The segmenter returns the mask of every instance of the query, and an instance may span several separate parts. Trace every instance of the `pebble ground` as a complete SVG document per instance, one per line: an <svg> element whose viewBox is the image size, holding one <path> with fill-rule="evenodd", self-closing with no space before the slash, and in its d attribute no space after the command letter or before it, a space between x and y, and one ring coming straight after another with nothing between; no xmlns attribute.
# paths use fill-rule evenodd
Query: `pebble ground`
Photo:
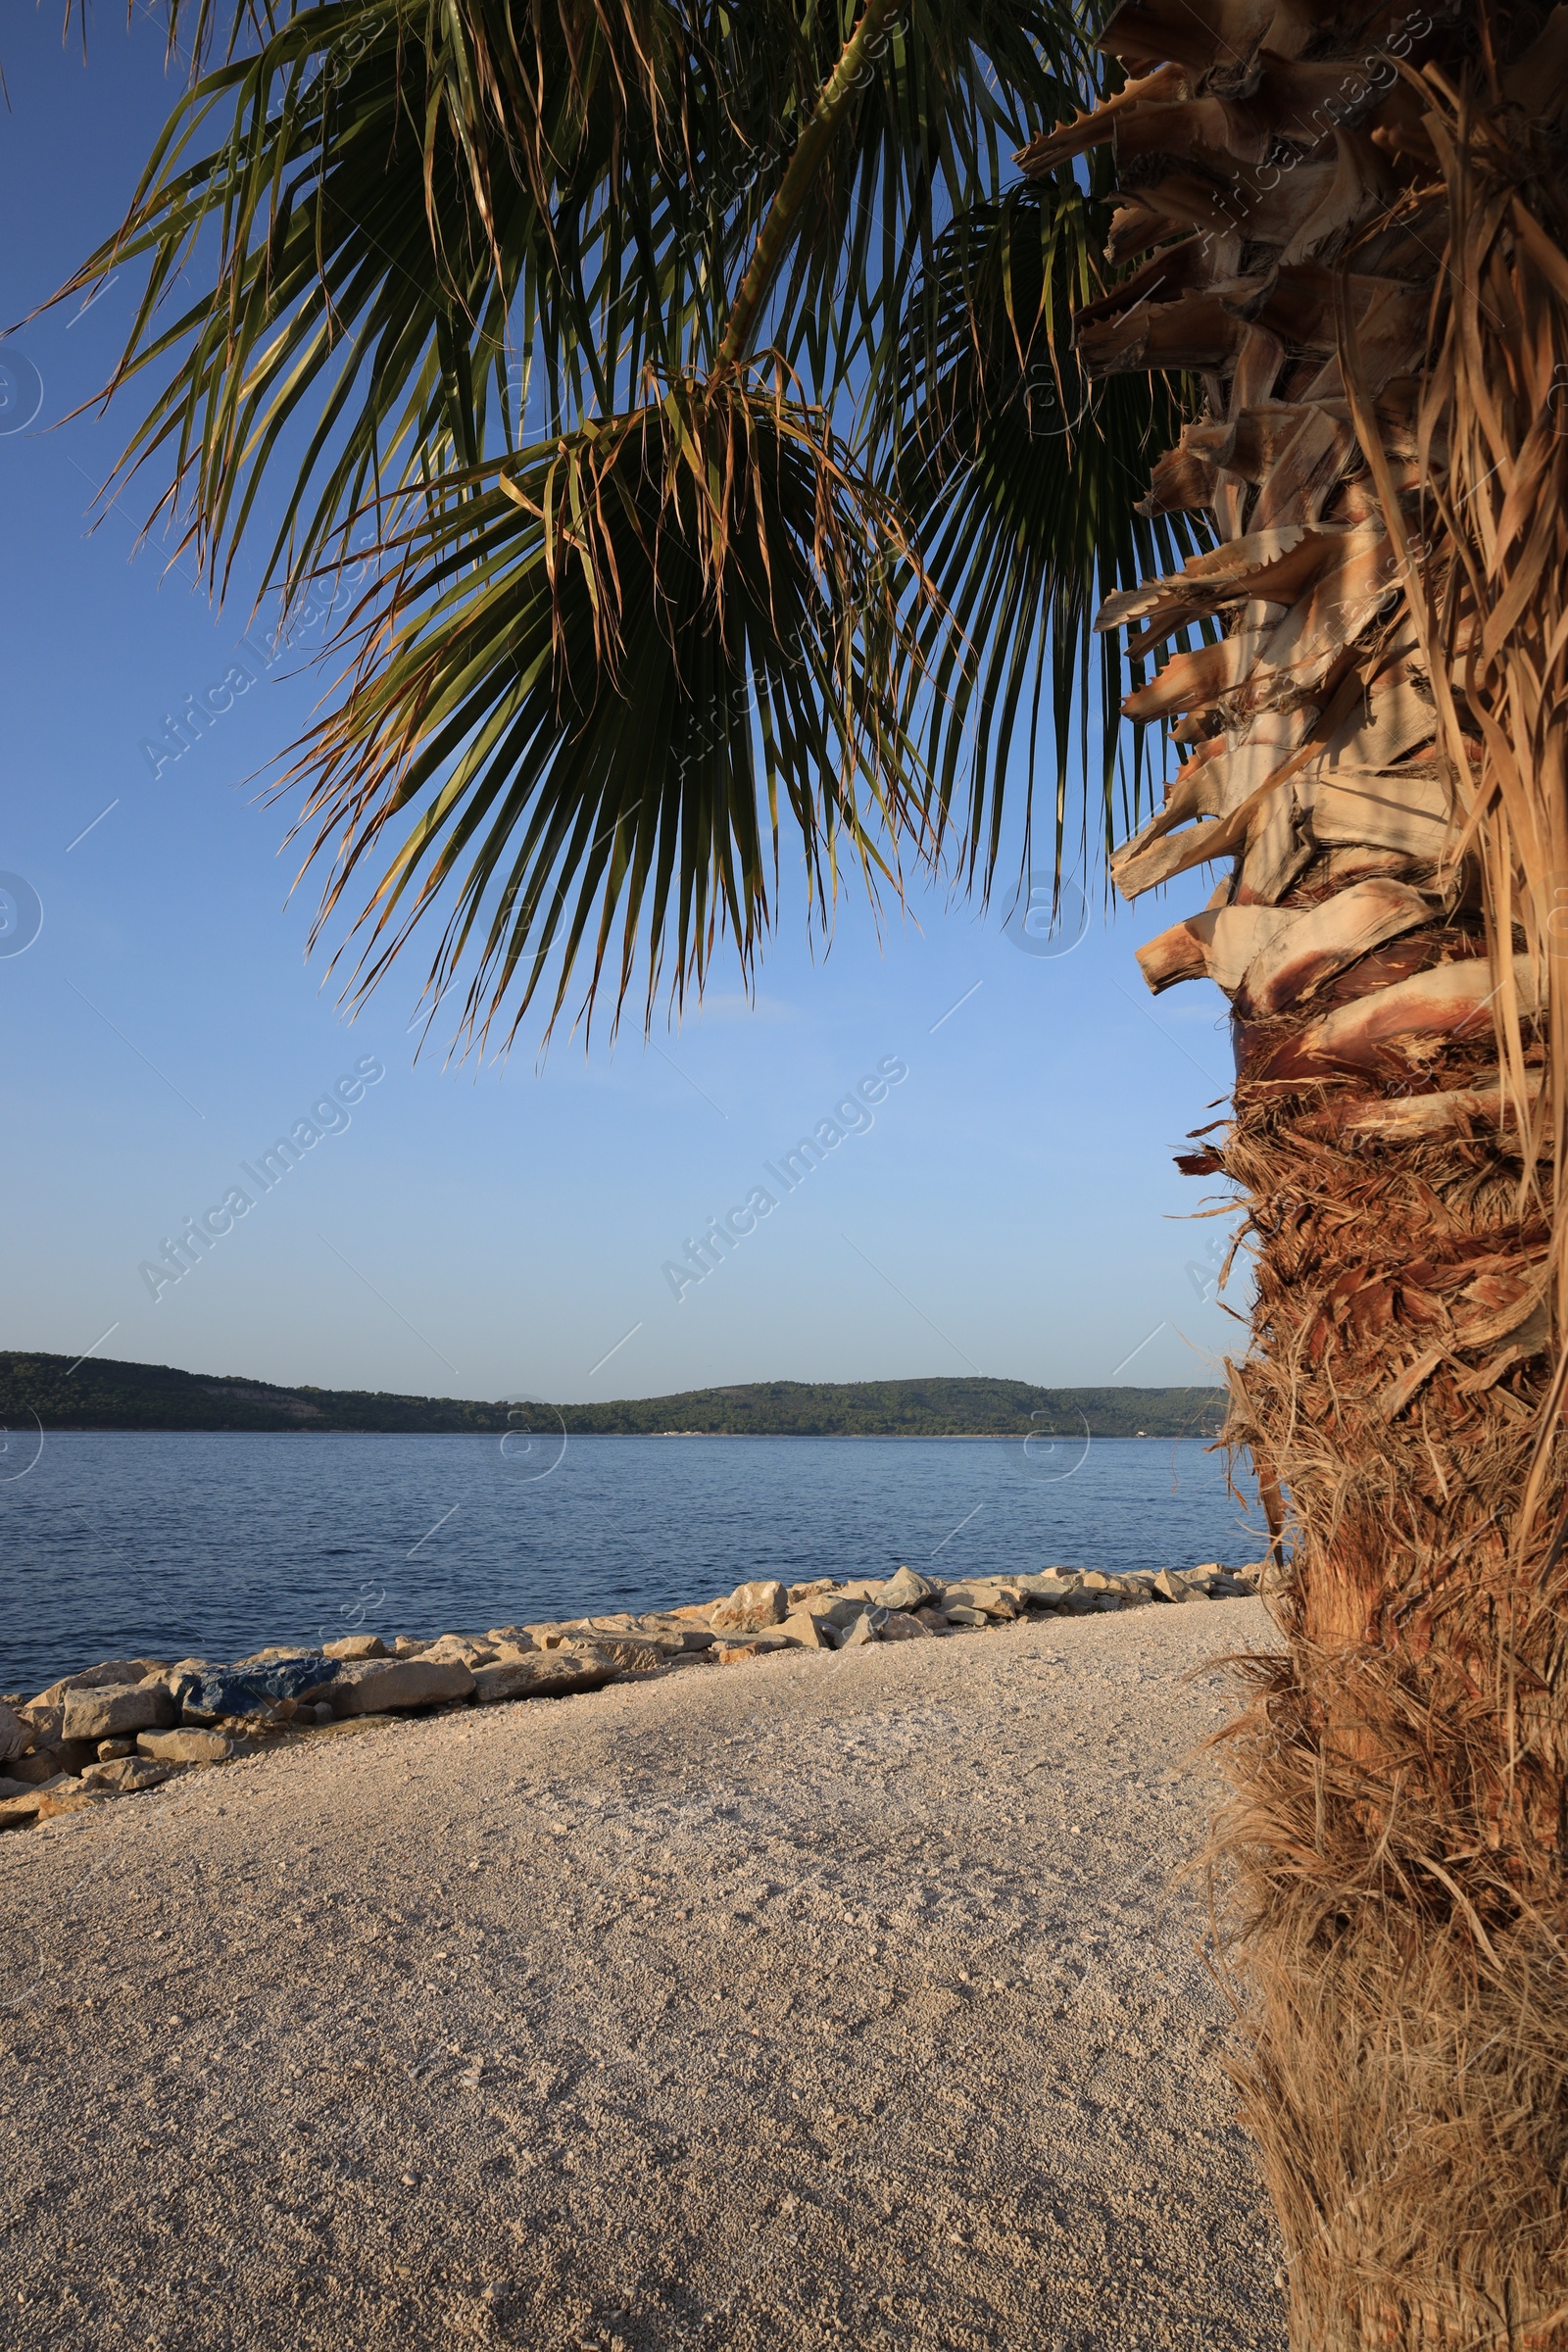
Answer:
<svg viewBox="0 0 1568 2352"><path fill-rule="evenodd" d="M1228 2014L1200 1958L1200 1899L1172 1876L1200 1840L1213 1778L1194 1746L1231 1711L1215 1653L1269 1643L1261 1603L1233 1601L1023 1625L998 1633L696 1668L581 1696L329 1733L278 1755L202 1773L0 1840L0 2339L36 2352L251 2352L485 2343L649 2352L679 2345L1032 2352L1284 2352L1279 2245L1223 2073Z"/></svg>

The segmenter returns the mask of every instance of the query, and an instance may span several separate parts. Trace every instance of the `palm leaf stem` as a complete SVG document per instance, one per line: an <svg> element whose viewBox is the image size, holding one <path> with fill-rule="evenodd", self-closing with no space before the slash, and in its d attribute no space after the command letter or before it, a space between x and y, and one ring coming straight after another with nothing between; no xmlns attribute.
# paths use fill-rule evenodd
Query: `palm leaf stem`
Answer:
<svg viewBox="0 0 1568 2352"><path fill-rule="evenodd" d="M715 375L736 368L745 357L761 309L792 241L797 219L809 198L832 136L859 85L862 70L869 70L872 46L901 4L901 0L869 0L826 82L760 225L715 359Z"/></svg>

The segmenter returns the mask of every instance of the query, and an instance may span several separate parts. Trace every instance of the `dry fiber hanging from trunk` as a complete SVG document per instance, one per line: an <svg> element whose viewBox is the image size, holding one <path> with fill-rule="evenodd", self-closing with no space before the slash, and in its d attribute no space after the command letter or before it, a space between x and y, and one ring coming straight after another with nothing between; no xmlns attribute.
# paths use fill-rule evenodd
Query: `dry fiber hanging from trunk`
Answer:
<svg viewBox="0 0 1568 2352"><path fill-rule="evenodd" d="M1568 966L1568 9L1325 6L1324 0L1130 0L1102 35L1127 86L1023 156L1041 173L1108 142L1118 170L1108 257L1132 273L1079 320L1078 348L1091 372L1163 366L1201 373L1207 410L1153 470L1151 512L1207 511L1221 544L1103 611L1145 656L1185 626L1218 624L1128 699L1130 715L1165 721L1186 756L1164 805L1115 860L1128 897L1218 862L1213 897L1141 953L1152 988L1206 973L1232 1000L1237 1065L1234 1118L1181 1164L1238 1187L1257 1266L1251 1348L1232 1373L1231 1437L1289 1497L1294 1540L1277 1605L1288 1652L1254 1669L1254 1698L1230 1743L1236 1794L1226 1824L1250 2039L1243 2085L1288 2242L1293 2339L1299 2348L1568 2346L1568 1706L1562 1162Z"/></svg>

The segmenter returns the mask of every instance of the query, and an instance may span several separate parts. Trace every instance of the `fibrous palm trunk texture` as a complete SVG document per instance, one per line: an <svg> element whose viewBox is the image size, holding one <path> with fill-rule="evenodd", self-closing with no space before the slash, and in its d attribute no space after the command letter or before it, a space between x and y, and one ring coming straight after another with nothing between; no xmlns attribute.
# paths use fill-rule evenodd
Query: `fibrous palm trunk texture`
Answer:
<svg viewBox="0 0 1568 2352"><path fill-rule="evenodd" d="M1568 1097L1559 1040L1568 1006L1568 8L1336 6L1333 0L1128 0L1102 36L1126 87L1020 159L1041 173L1109 142L1118 168L1109 260L1138 266L1079 321L1078 350L1091 372L1155 367L1199 373L1207 410L1153 469L1150 512L1206 511L1220 544L1104 609L1137 658L1208 623L1128 699L1131 716L1166 722L1185 759L1164 802L1113 865L1129 898L1217 862L1214 896L1140 954L1152 988L1207 974L1231 999L1237 1065L1234 1116L1180 1164L1231 1180L1256 1270L1250 1349L1232 1376L1231 1437L1286 1500L1293 1537L1277 1598L1286 1653L1262 1666L1231 1747L1236 1795L1223 1831L1248 2039L1242 2091L1285 2230L1294 2342L1301 2348L1568 2346L1568 1536L1561 1164Z"/></svg>

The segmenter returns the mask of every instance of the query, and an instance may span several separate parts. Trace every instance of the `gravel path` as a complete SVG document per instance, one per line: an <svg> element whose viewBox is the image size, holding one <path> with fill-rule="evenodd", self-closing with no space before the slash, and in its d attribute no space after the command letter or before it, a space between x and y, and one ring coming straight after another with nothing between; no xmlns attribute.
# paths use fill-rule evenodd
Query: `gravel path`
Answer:
<svg viewBox="0 0 1568 2352"><path fill-rule="evenodd" d="M574 2347L1006 2347L1006 2352L1284 2347L1278 2242L1222 2077L1227 2015L1197 1955L1198 1903L1169 1877L1200 1838L1209 1767L1190 1752L1228 1707L1219 1677L1180 1678L1219 1650L1268 1644L1262 1605L1239 1601L1033 1623L969 1637L695 1668L585 1696L330 1733L282 1754L207 1773L1 1840L0 2304L28 2352L214 2352L489 2343Z"/></svg>

